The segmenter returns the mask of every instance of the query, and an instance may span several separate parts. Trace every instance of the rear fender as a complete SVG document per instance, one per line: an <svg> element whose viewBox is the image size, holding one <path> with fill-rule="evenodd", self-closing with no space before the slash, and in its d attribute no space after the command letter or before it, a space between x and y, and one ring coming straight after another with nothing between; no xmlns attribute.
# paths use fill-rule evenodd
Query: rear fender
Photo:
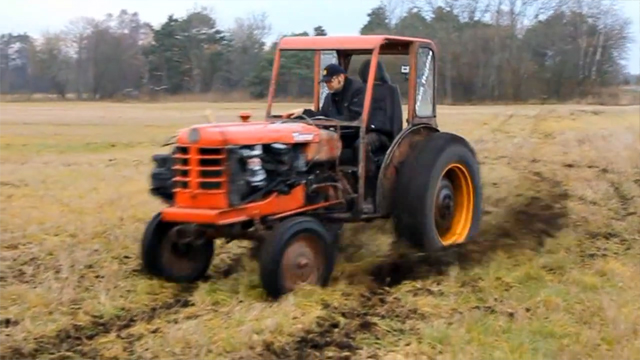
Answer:
<svg viewBox="0 0 640 360"><path fill-rule="evenodd" d="M379 173L377 183L377 190L376 205L379 214L383 217L388 217L390 213L390 207L393 187L395 183L397 170L401 164L412 150L416 144L434 133L439 132L438 129L429 124L424 123L410 126L404 129L394 140L386 154Z"/></svg>

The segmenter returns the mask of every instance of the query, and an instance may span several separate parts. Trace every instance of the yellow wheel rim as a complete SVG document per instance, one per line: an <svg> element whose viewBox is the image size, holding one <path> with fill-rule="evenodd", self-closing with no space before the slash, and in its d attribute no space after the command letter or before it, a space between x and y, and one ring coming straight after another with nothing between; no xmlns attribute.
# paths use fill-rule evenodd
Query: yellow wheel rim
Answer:
<svg viewBox="0 0 640 360"><path fill-rule="evenodd" d="M474 198L474 190L470 174L465 167L459 164L451 164L444 170L442 175L439 180L436 192L434 211L434 218L439 238L443 245L447 246L463 242L466 238L470 230L473 218Z"/></svg>

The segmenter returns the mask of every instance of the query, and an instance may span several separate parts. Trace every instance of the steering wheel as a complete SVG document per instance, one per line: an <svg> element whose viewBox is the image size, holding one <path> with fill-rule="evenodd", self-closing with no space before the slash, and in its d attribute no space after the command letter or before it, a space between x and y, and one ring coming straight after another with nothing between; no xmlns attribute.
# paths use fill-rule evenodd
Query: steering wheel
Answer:
<svg viewBox="0 0 640 360"><path fill-rule="evenodd" d="M340 134L359 134L359 124L354 126L343 126L339 124L344 122L338 120L338 124L334 125L332 124L318 124L314 123L314 120L336 121L336 119L329 118L324 116L315 116L311 118L303 114L294 117L290 117L284 118L276 123L284 123L297 121L304 120L304 122L316 127L327 128L333 131L337 131L336 125L340 128Z"/></svg>

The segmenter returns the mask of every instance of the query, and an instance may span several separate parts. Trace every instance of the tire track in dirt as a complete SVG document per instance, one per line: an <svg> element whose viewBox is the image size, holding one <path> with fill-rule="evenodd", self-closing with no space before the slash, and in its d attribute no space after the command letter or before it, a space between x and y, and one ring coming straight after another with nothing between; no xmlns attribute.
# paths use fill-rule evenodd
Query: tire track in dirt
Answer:
<svg viewBox="0 0 640 360"><path fill-rule="evenodd" d="M33 340L34 345L31 349L15 346L5 347L0 354L0 359L21 359L55 355L57 360L78 356L85 358L99 358L99 352L96 348L86 345L101 336L111 333L120 333L142 322L149 322L164 314L189 307L194 305L190 298L196 287L192 286L184 286L177 290L173 298L155 306L140 311L132 312L106 319L96 315L90 322L83 324L73 324L56 332L53 336L38 338Z"/></svg>
<svg viewBox="0 0 640 360"><path fill-rule="evenodd" d="M610 227L606 230L594 231L588 231L585 233L586 241L580 244L580 253L583 258L590 259L594 259L622 255L632 250L633 246L632 236L624 233L618 230L614 227ZM637 212L632 210L632 205L633 197L628 194L614 178L607 178L607 182L611 188L618 206L614 209L615 216L610 220L625 222L630 218L637 216ZM605 167L599 170L600 174L605 175L611 173ZM602 204L596 203L592 206L605 206ZM624 176L619 177L624 179Z"/></svg>
<svg viewBox="0 0 640 360"><path fill-rule="evenodd" d="M403 304L399 297L392 294L388 288L382 287L376 287L358 295L358 300L354 306L342 306L338 304L322 304L326 313L318 317L312 326L304 330L291 342L277 345L271 342L265 342L261 351L256 354L256 358L267 359L348 359L355 355L362 347L356 344L356 337L365 334L377 340L382 340L388 332L394 330L381 325L381 321L393 321L405 325L407 320L418 321L427 321L427 316L416 309ZM353 294L345 294L346 297ZM249 355L243 355L244 359Z"/></svg>
<svg viewBox="0 0 640 360"><path fill-rule="evenodd" d="M33 339L34 346L29 348L18 346L4 346L0 352L0 360L38 358L45 356L55 356L56 360L82 358L86 359L103 358L97 345L92 344L105 335L114 334L122 340L124 348L131 358L135 358L133 348L138 338L125 334L126 330L143 323L148 323L160 317L176 313L193 306L192 295L198 288L197 284L179 285L174 292L172 298L154 306L137 311L130 312L107 319L95 315L91 321L81 324L73 324L58 331L54 335ZM245 254L239 252L228 255L223 261L212 268L210 273L201 281L205 282L212 278L221 279L228 278L242 269L242 258ZM148 276L139 269L135 269L132 273L138 276Z"/></svg>
<svg viewBox="0 0 640 360"><path fill-rule="evenodd" d="M464 244L450 248L434 254L413 254L399 253L394 259L376 266L370 274L376 283L382 286L392 287L408 280L419 280L427 277L444 275L449 267L456 264L465 269L479 265L490 258L491 254L499 250L504 251L539 250L543 248L547 240L553 237L568 225L567 221L569 216L567 202L569 198L569 194L559 181L548 177L539 172L534 171L530 174L540 180L546 186L534 195L530 195L507 208L502 210L497 219L487 219L476 238Z"/></svg>
<svg viewBox="0 0 640 360"><path fill-rule="evenodd" d="M317 318L316 322L291 341L284 344L265 343L258 353L244 356L266 359L350 359L362 348L357 343L356 335L366 334L379 341L389 334L390 329L379 326L380 321L394 322L403 327L397 331L412 331L408 321L428 322L428 316L416 308L408 306L389 290L405 281L423 280L429 277L445 275L450 265L459 264L463 270L486 262L494 251L516 251L526 249L538 249L544 246L546 240L553 237L567 226L568 213L567 202L569 195L561 183L538 172L530 174L546 185L545 190L525 198L503 211L497 220L484 224L477 239L466 244L433 255L399 253L391 255L391 259L374 266L368 273L373 282L369 290L359 294L355 305L324 304L325 314ZM419 289L427 296L439 295L428 289ZM348 293L344 297L354 296ZM486 311L497 311L482 308Z"/></svg>
<svg viewBox="0 0 640 360"><path fill-rule="evenodd" d="M631 203L633 198L625 192L618 182L617 182L609 178L608 182L612 189L617 200L619 204L619 209L617 209L618 216L618 220L623 221L627 218L637 214L636 212L631 210Z"/></svg>

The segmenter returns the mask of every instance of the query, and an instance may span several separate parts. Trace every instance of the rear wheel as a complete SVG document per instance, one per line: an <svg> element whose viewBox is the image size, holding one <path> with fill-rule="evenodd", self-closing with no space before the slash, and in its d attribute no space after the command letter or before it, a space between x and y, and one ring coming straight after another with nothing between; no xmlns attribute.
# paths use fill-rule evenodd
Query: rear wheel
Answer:
<svg viewBox="0 0 640 360"><path fill-rule="evenodd" d="M310 284L323 287L328 284L334 268L336 252L332 236L319 221L313 218L301 216L288 219L279 224L273 233L261 247L260 262L260 276L263 287L270 297L277 298L293 290L301 284Z"/></svg>
<svg viewBox="0 0 640 360"><path fill-rule="evenodd" d="M425 139L406 159L399 169L394 197L393 217L395 230L397 236L428 252L433 252L449 246L466 242L478 233L481 218L482 196L479 166L475 153L467 141L457 135L449 133L437 133Z"/></svg>
<svg viewBox="0 0 640 360"><path fill-rule="evenodd" d="M159 212L149 222L143 236L141 249L143 268L149 274L160 277L172 282L183 283L191 283L203 278L210 267L214 253L214 241L205 237L205 233L199 231L190 225L163 222Z"/></svg>

